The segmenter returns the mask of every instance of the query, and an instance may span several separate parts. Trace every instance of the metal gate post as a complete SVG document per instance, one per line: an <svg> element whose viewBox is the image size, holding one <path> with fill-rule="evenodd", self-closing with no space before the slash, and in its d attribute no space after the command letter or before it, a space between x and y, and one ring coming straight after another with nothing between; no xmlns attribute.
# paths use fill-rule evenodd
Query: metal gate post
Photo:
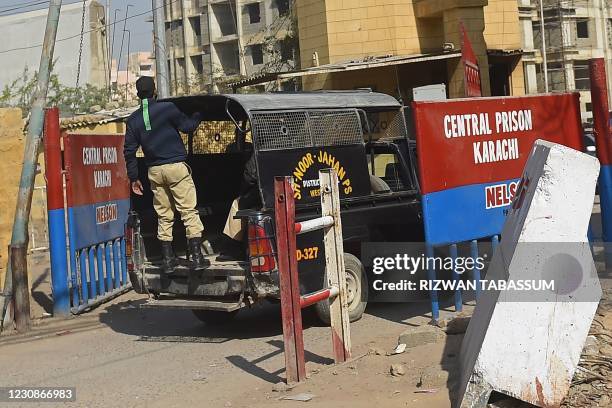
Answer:
<svg viewBox="0 0 612 408"><path fill-rule="evenodd" d="M600 202L604 248L605 248L606 264L608 268L612 267L612 129L611 129L605 66L605 59L601 58L597 58L590 61L590 73L591 89L593 112L593 123L596 142L597 155L601 164L599 183Z"/></svg>
<svg viewBox="0 0 612 408"><path fill-rule="evenodd" d="M334 225L325 229L324 240L326 263L326 273L329 287L336 287L340 290L338 296L330 300L330 314L334 359L336 363L344 362L350 358L351 343L350 336L350 325L348 309L348 299L346 281L346 270L345 270L340 206L337 175L333 169L324 169L319 172L321 197L322 217L333 216Z"/></svg>
<svg viewBox="0 0 612 408"><path fill-rule="evenodd" d="M274 183L275 193L275 216L277 236L277 247L282 320L285 351L284 349L287 383L298 382L306 378L302 326L299 285L297 269L295 223L295 206L291 181L291 177L275 177Z"/></svg>
<svg viewBox="0 0 612 408"><path fill-rule="evenodd" d="M70 298L68 280L68 270L64 199L61 150L60 139L59 108L55 107L46 110L44 126L44 143L45 171L47 199L49 246L53 302L53 315L58 316L68 316L70 312Z"/></svg>

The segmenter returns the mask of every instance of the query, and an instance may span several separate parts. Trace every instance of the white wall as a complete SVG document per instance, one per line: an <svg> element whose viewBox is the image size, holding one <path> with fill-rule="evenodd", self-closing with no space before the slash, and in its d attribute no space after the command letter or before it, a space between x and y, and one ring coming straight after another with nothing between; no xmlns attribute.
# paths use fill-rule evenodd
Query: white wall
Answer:
<svg viewBox="0 0 612 408"><path fill-rule="evenodd" d="M76 82L77 67L80 38L82 4L76 3L62 6L54 54L54 73L58 74L60 82L65 85L74 87ZM29 47L43 43L48 9L44 9L0 18L0 51L23 47ZM31 74L39 69L41 47L36 47L23 50L13 51L0 54L0 90L22 75L24 68L27 67ZM84 41L80 80L81 84L90 83L91 56L90 47L90 35L84 35ZM90 30L89 15L86 14L85 30ZM72 36L76 37L63 41L59 40ZM97 86L103 86L105 83L93 83Z"/></svg>

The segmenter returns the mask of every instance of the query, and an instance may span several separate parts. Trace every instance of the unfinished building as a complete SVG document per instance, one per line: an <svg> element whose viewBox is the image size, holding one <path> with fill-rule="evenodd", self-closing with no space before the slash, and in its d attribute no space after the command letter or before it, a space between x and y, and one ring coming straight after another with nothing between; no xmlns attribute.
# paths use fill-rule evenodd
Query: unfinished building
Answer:
<svg viewBox="0 0 612 408"><path fill-rule="evenodd" d="M540 0L520 0L519 7L523 37L523 60L527 93L565 91L580 91L583 123L592 121L592 110L588 64L590 58L606 58L608 74L612 71L612 2L605 0L544 0L540 7ZM612 78L608 75L608 87L612 92ZM542 31L542 19L544 22Z"/></svg>
<svg viewBox="0 0 612 408"><path fill-rule="evenodd" d="M166 49L172 94L198 93L207 90L215 92L222 91L226 82L262 72L270 72L286 70L295 68L297 49L297 40L293 33L294 19L292 12L292 0L193 0L171 1L165 0Z"/></svg>

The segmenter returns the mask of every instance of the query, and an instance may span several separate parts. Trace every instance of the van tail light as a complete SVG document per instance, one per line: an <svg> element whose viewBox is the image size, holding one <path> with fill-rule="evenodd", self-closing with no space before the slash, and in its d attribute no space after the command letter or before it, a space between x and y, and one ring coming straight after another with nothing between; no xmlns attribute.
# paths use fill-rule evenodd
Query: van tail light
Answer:
<svg viewBox="0 0 612 408"><path fill-rule="evenodd" d="M264 226L249 223L248 230L249 254L251 265L251 272L256 273L270 272L274 270L276 266L272 240L271 237L267 235Z"/></svg>
<svg viewBox="0 0 612 408"><path fill-rule="evenodd" d="M133 250L134 232L134 228L127 223L125 227L125 251L127 268L128 272L133 272L134 270Z"/></svg>

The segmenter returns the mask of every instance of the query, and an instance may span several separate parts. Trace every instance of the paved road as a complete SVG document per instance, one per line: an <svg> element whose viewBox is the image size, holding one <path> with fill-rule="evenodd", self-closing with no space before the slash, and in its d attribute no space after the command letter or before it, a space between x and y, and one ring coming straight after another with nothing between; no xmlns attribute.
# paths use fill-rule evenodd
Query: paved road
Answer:
<svg viewBox="0 0 612 408"><path fill-rule="evenodd" d="M76 326L68 333L41 339L15 341L7 337L0 341L0 365L5 372L0 377L0 386L76 386L78 403L63 406L112 407L183 407L188 406L217 407L246 405L259 392L270 392L271 386L285 377L279 306L269 304L239 314L232 323L223 327L209 327L197 320L190 311L139 309L142 297L132 293L123 297L107 308L82 319L81 327ZM354 355L365 352L372 343L390 350L395 346L398 335L407 327L403 320L427 311L427 304L400 307L388 304L369 307L369 313L362 320L352 325ZM330 328L319 326L313 313L306 312L304 321L308 368L331 363Z"/></svg>

